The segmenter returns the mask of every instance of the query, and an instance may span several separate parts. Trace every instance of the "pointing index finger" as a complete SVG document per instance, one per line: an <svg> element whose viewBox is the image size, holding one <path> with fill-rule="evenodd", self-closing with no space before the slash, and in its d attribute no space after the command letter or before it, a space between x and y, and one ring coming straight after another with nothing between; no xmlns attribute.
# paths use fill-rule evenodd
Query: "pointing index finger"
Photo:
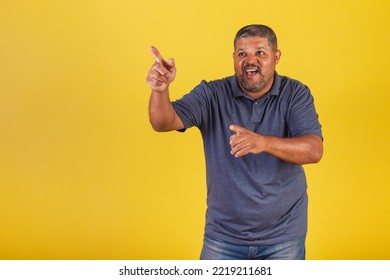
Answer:
<svg viewBox="0 0 390 280"><path fill-rule="evenodd" d="M164 61L161 55L157 49L156 47L152 46L151 45L150 50L154 58L157 63L163 64L163 60Z"/></svg>

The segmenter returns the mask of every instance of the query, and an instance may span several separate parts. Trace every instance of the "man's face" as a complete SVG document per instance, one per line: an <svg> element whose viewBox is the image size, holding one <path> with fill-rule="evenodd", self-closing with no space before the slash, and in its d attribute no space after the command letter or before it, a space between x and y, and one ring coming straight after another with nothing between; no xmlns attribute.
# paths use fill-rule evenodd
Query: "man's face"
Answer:
<svg viewBox="0 0 390 280"><path fill-rule="evenodd" d="M271 87L273 82L275 67L279 60L281 54L279 50L275 51L270 47L267 38L259 37L248 37L246 38L242 38L237 40L235 49L233 55L235 72L242 90L249 95L255 97L260 97L266 93Z"/></svg>

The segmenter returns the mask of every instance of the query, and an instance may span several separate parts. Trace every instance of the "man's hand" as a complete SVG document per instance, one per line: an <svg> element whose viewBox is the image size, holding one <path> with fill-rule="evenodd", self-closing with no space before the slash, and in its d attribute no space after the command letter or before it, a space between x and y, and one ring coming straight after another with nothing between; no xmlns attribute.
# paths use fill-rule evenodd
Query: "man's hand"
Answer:
<svg viewBox="0 0 390 280"><path fill-rule="evenodd" d="M322 140L319 136L311 134L290 138L283 138L259 134L236 125L232 125L228 128L236 134L230 136L231 153L236 157L241 157L250 153L257 154L265 152L282 160L290 163L303 165L301 164L315 163L319 162L323 153L323 145Z"/></svg>
<svg viewBox="0 0 390 280"><path fill-rule="evenodd" d="M174 80L176 75L176 71L175 64L173 58L172 58L167 61L165 61L159 52L156 48L152 46L150 50L155 60L155 62L152 66L148 74L146 79L147 83L152 90L153 91L160 93L166 92L168 88L170 83Z"/></svg>
<svg viewBox="0 0 390 280"><path fill-rule="evenodd" d="M264 136L261 135L247 129L241 127L237 125L232 125L229 127L231 131L235 132L235 134L231 135L230 140L231 150L231 154L237 157L241 157L250 153L254 154L258 154L264 151Z"/></svg>

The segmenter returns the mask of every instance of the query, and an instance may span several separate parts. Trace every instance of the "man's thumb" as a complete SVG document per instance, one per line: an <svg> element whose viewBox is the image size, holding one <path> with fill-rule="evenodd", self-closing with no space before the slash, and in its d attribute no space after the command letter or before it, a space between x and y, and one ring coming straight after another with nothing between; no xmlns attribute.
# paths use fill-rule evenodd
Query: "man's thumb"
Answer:
<svg viewBox="0 0 390 280"><path fill-rule="evenodd" d="M239 134L243 132L244 130L245 129L237 125L231 125L230 124L229 129L237 134Z"/></svg>

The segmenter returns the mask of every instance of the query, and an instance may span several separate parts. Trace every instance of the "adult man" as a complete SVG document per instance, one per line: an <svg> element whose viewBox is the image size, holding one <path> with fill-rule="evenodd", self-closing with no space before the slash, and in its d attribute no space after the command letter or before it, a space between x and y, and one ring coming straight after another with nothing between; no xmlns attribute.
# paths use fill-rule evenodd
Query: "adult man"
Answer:
<svg viewBox="0 0 390 280"><path fill-rule="evenodd" d="M169 98L169 84L175 79L176 69L173 59L165 61L156 48L151 47L155 62L148 74L147 81L152 90L149 111L151 124L156 131L184 130L193 126L198 127L203 137L207 172L207 210L204 242L200 259L305 259L305 242L307 227L307 186L302 164L318 162L322 156L322 132L309 88L297 81L277 74L275 68L280 59L281 53L277 48L277 39L272 29L263 25L249 25L239 30L234 40L234 51L233 55L235 75L215 81L207 82L203 81L188 94L172 103Z"/></svg>

